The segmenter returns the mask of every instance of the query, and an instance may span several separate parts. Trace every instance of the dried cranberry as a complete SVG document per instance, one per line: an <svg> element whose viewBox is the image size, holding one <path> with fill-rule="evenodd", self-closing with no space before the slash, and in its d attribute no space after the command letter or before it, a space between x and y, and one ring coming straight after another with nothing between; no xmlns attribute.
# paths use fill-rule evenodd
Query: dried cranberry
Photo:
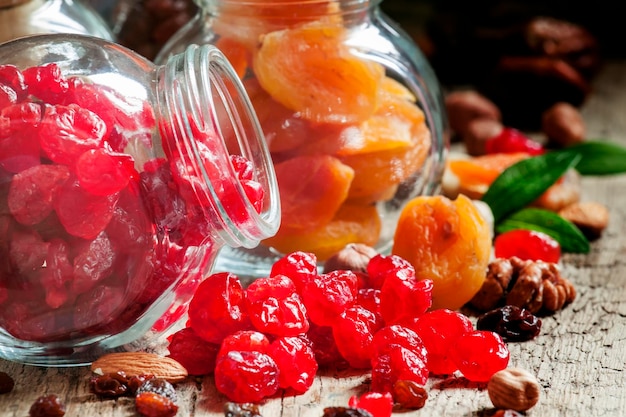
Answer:
<svg viewBox="0 0 626 417"><path fill-rule="evenodd" d="M306 282L302 294L303 299L310 321L321 326L329 326L334 324L336 320L346 309L354 304L357 294L357 285L358 277L351 271L333 271L326 274L321 274L317 275L310 280Z"/></svg>
<svg viewBox="0 0 626 417"><path fill-rule="evenodd" d="M309 327L309 323L306 314L306 310L293 282L287 277L283 275L276 275L271 277L256 279L246 290L246 305L248 314L253 325L258 331L277 336L295 336L306 333Z"/></svg>
<svg viewBox="0 0 626 417"><path fill-rule="evenodd" d="M118 154L110 152L104 149L92 149L83 153L77 160L75 166L76 176L81 186L89 192L96 195L105 196L119 192L127 186L131 177L135 175L134 163L133 158L125 154Z"/></svg>
<svg viewBox="0 0 626 417"><path fill-rule="evenodd" d="M380 309L382 316L386 323L391 324L396 323L422 315L432 306L432 300L433 280L426 279L419 281L413 277L404 278L400 275L393 274L387 276L381 289L380 300Z"/></svg>
<svg viewBox="0 0 626 417"><path fill-rule="evenodd" d="M172 401L166 397L152 392L144 392L139 394L135 398L135 408L139 415L146 417L172 417L176 415L179 407Z"/></svg>
<svg viewBox="0 0 626 417"><path fill-rule="evenodd" d="M506 368L508 364L510 355L509 351L505 343L498 334L490 331L477 330L459 336L450 351L450 358L464 377L471 381L478 382L487 382L494 373Z"/></svg>
<svg viewBox="0 0 626 417"><path fill-rule="evenodd" d="M267 336L259 331L252 330L235 332L225 337L220 346L217 357L219 358L226 355L231 351L254 351L264 353L268 353L269 351L270 342Z"/></svg>
<svg viewBox="0 0 626 417"><path fill-rule="evenodd" d="M375 333L372 344L373 344L374 355L382 354L391 344L398 344L422 356L426 360L428 353L419 335L414 331L407 327L399 325L390 325L382 328Z"/></svg>
<svg viewBox="0 0 626 417"><path fill-rule="evenodd" d="M347 363L337 348L333 334L332 327L328 326L319 326L312 323L307 334L308 339L311 341L316 360L320 368L332 367L341 368L349 367Z"/></svg>
<svg viewBox="0 0 626 417"><path fill-rule="evenodd" d="M259 352L247 352L231 351L227 354L217 359L214 378L217 389L232 401L245 403L250 402L258 402L265 398L275 394L279 388L279 369L276 363L269 355Z"/></svg>
<svg viewBox="0 0 626 417"><path fill-rule="evenodd" d="M37 136L42 114L41 104L29 102L23 102L5 107L0 111L0 166L8 172L17 173L34 166L39 165L41 161L40 157L41 149L38 141L32 139Z"/></svg>
<svg viewBox="0 0 626 417"><path fill-rule="evenodd" d="M204 375L213 373L218 352L221 345L214 343L210 343L199 337L190 327L182 329L168 337L169 345L168 344L169 356L182 364L190 375Z"/></svg>
<svg viewBox="0 0 626 417"><path fill-rule="evenodd" d="M496 236L494 243L494 255L498 258L509 258L515 256L524 260L540 260L555 263L559 262L561 254L561 249L560 245L553 237L541 232L523 229L517 229L502 233Z"/></svg>
<svg viewBox="0 0 626 417"><path fill-rule="evenodd" d="M364 369L371 367L371 360L373 353L373 342L374 334L381 328L383 324L374 313L360 306L356 305L349 308L340 316L335 320L335 324L332 326L334 339L338 349L342 356L347 360L351 367Z"/></svg>
<svg viewBox="0 0 626 417"><path fill-rule="evenodd" d="M31 406L29 410L29 417L60 417L64 416L66 410L65 406L59 398L53 394L38 397Z"/></svg>
<svg viewBox="0 0 626 417"><path fill-rule="evenodd" d="M542 145L528 137L521 132L515 129L506 127L496 136L485 141L485 150L487 154L500 153L509 153L524 152L533 155L539 155L545 152Z"/></svg>
<svg viewBox="0 0 626 417"><path fill-rule="evenodd" d="M527 341L532 339L539 335L541 329L542 321L528 310L516 306L508 305L487 312L480 316L477 321L477 330L487 330L495 332L502 336L504 341L518 342Z"/></svg>
<svg viewBox="0 0 626 417"><path fill-rule="evenodd" d="M60 66L56 62L42 65L30 67L22 71L25 83L28 89L28 94L48 103L57 103L61 97L67 93L69 87L67 79L63 75Z"/></svg>
<svg viewBox="0 0 626 417"><path fill-rule="evenodd" d="M279 259L273 264L270 272L270 276L280 275L284 275L290 278L296 286L297 292L302 295L304 286L308 282L317 276L317 258L313 253L298 251L286 255Z"/></svg>
<svg viewBox="0 0 626 417"><path fill-rule="evenodd" d="M4 84L8 86L15 91L18 95L20 99L23 99L26 94L26 89L27 89L23 73L14 65L8 64L0 65L0 84Z"/></svg>
<svg viewBox="0 0 626 417"><path fill-rule="evenodd" d="M15 382L11 376L5 372L1 371L0 372L0 394L3 394L8 393L12 391L15 385Z"/></svg>
<svg viewBox="0 0 626 417"><path fill-rule="evenodd" d="M221 343L226 336L240 330L249 330L252 326L245 310L245 292L238 277L231 273L221 272L210 275L199 285L189 305L189 325L200 337L211 343Z"/></svg>
<svg viewBox="0 0 626 417"><path fill-rule="evenodd" d="M293 390L297 394L301 394L307 391L312 384L314 380L318 367L313 350L309 341L302 337L281 337L274 340L269 347L268 353L275 361L280 371L279 379L281 388Z"/></svg>
<svg viewBox="0 0 626 417"><path fill-rule="evenodd" d="M378 392L392 392L394 384L399 380L409 380L423 386L427 381L429 373L426 363L426 358L418 352L415 352L397 344L392 344L387 347L384 352L379 354L372 359L372 375L371 390Z"/></svg>
<svg viewBox="0 0 626 417"><path fill-rule="evenodd" d="M406 325L418 334L425 346L428 353L428 367L431 373L439 375L451 374L458 369L455 364L450 361L449 356L449 350L456 342L456 338L463 334L473 331L473 326L469 318L461 313L446 309L437 309L425 313Z"/></svg>
<svg viewBox="0 0 626 417"><path fill-rule="evenodd" d="M352 396L349 400L349 406L353 408L364 409L376 417L390 417L392 413L393 405L394 400L390 392L383 393L375 392L367 392L359 396Z"/></svg>
<svg viewBox="0 0 626 417"><path fill-rule="evenodd" d="M369 280L368 286L371 288L381 289L386 277L389 275L399 276L399 278L407 279L415 277L415 271L412 265L402 257L395 255L386 255L378 254L370 259L367 266L367 273Z"/></svg>

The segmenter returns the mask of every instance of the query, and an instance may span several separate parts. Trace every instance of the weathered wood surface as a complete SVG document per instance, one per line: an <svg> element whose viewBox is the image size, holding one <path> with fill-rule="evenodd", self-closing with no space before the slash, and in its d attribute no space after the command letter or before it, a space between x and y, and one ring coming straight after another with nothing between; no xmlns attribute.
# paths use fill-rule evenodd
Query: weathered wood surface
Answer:
<svg viewBox="0 0 626 417"><path fill-rule="evenodd" d="M511 365L526 368L536 375L542 386L542 395L539 404L527 415L546 417L626 416L626 175L599 178L587 177L583 179L583 198L604 203L609 206L611 215L610 224L602 238L592 244L592 252L587 255L566 255L563 260L564 274L576 285L578 296L574 303L553 316L544 319L541 335L532 342L510 344ZM0 416L26 417L31 403L43 393L56 393L67 405L67 417L91 416L118 417L135 415L132 399L99 400L88 391L89 370L85 368L43 368L27 366L0 360L0 369L12 375L17 383L14 392L0 396ZM583 109L590 138L607 138L626 145L626 63L608 63L596 80L594 92ZM354 372L320 375L306 395L286 396L269 400L261 406L262 416L321 417L325 406L346 405L349 397L367 390L367 374ZM431 380L427 405L420 411L397 413L406 416L488 416L493 412L485 387L465 383L461 380ZM189 381L178 386L180 401L179 416L220 416L225 398L216 392L210 377L202 381Z"/></svg>

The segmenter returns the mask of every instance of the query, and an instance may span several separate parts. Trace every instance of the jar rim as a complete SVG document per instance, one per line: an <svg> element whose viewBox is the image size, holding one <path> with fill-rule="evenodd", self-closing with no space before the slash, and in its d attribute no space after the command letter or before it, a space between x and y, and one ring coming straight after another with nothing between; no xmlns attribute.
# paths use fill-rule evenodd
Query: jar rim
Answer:
<svg viewBox="0 0 626 417"><path fill-rule="evenodd" d="M170 57L165 65L165 85L172 86L172 90L165 91L165 105L179 127L183 146L192 162L198 176L204 180L204 186L197 192L204 193L203 198L211 202L212 213L206 213L208 219L215 224L217 236L230 246L251 248L257 246L260 240L273 236L277 231L280 221L280 203L276 178L266 141L252 104L242 83L230 62L218 48L212 45L189 45L184 53ZM194 130L200 128L201 132L209 130L218 135L217 145L222 169L228 170L223 179L229 180L245 209L245 223L234 218L230 208L224 204L213 184L214 179L206 170L194 136ZM255 178L266 192L263 209L258 213L246 194L229 159L232 153L237 153L252 162L257 174ZM237 140L226 143L226 136L233 137Z"/></svg>

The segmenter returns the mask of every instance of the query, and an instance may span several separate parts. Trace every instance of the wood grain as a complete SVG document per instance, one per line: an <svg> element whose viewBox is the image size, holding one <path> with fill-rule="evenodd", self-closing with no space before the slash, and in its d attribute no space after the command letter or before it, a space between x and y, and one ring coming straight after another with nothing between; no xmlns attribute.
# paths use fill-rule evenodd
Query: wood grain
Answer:
<svg viewBox="0 0 626 417"><path fill-rule="evenodd" d="M527 416L555 417L626 416L626 237L626 175L606 177L583 177L583 199L605 203L610 209L610 224L602 237L592 244L592 251L587 255L566 255L563 260L564 275L574 283L578 292L575 302L553 316L544 318L541 335L531 342L510 344L512 366L522 367L536 375L543 389L539 403ZM68 417L80 416L122 417L135 415L132 399L100 400L88 392L89 368L43 368L27 366L0 360L0 369L15 377L16 386L13 392L0 396L0 416L24 417L35 398L45 393L56 393L66 402ZM321 373L307 393L299 396L283 396L270 399L261 406L262 416L307 417L321 417L325 406L347 405L350 396L364 392L368 387L368 373L345 371ZM606 65L596 80L593 94L582 109L588 126L589 138L604 138L626 145L626 62L611 62ZM484 386L468 383L461 379L431 379L428 387L430 398L423 410L393 414L400 416L490 416L493 411ZM216 391L211 377L200 381L190 380L178 385L180 404L179 416L199 417L224 415L222 408L226 399Z"/></svg>

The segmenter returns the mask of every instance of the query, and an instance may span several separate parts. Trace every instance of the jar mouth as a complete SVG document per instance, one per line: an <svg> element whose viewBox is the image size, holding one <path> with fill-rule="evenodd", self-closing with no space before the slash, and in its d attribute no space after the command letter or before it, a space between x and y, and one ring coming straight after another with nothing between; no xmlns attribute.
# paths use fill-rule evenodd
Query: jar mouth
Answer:
<svg viewBox="0 0 626 417"><path fill-rule="evenodd" d="M276 234L280 221L280 204L277 183L269 151L258 119L245 89L231 64L220 50L211 45L190 45L183 54L171 57L166 65L166 84L173 86L169 96L168 108L174 107L170 115L180 138L179 150L185 154L195 175L203 180L195 190L199 200L209 202L210 207L205 207L205 216L212 225L215 235L230 246L251 248L257 246L260 241ZM264 191L263 205L257 212L252 201L247 196L242 183L230 160L232 155L239 155L251 162L254 168L254 180L259 183ZM207 165L207 148L199 139L207 136L211 138L208 146L210 163ZM223 200L223 192L225 188L235 192L228 195L235 199Z"/></svg>

